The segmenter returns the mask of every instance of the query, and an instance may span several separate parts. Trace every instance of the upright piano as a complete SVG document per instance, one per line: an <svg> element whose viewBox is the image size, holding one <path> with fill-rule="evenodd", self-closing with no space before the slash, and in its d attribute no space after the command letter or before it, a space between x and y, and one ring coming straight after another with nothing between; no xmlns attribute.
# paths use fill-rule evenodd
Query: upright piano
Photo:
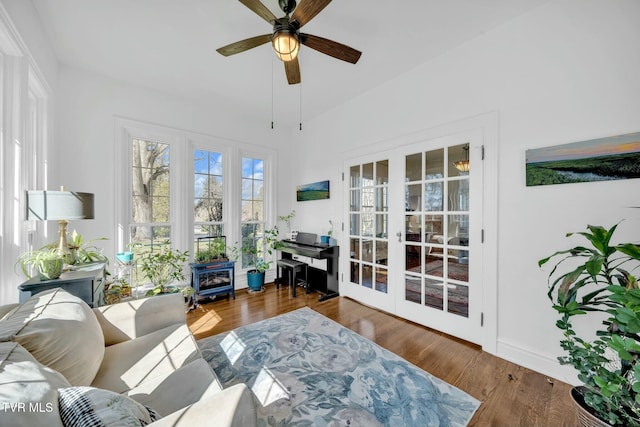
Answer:
<svg viewBox="0 0 640 427"><path fill-rule="evenodd" d="M296 236L296 240L280 240L277 250L281 252L282 259L294 259L298 261L305 262L308 266L307 272L308 276L306 280L312 289L324 294L319 297L320 301L335 297L339 295L338 264L339 250L339 246L330 246L326 244L319 244L315 242L317 235L312 233L305 233L301 232Z"/></svg>

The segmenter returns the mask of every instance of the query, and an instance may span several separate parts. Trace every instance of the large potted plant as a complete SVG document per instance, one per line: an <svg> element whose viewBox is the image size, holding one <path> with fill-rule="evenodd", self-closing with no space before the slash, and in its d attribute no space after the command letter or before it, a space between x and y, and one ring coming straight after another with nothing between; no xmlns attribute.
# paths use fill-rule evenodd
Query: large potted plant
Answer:
<svg viewBox="0 0 640 427"><path fill-rule="evenodd" d="M185 276L183 270L185 264L188 258L188 251L179 251L169 246L165 246L158 250L140 253L139 260L143 276L155 286L146 292L145 296L151 296L166 293L171 293L182 292L186 299L190 297L196 292L191 286L178 286L182 281L184 284Z"/></svg>
<svg viewBox="0 0 640 427"><path fill-rule="evenodd" d="M271 266L271 261L265 258L266 255L271 256L278 247L280 243L278 239L279 233L278 227L274 226L273 228L265 229L263 233L259 235L252 236L244 240L242 245L233 247L230 252L233 258L237 259L242 255L243 264L250 267L247 273L247 282L250 292L259 292L263 290L265 279L265 273Z"/></svg>
<svg viewBox="0 0 640 427"><path fill-rule="evenodd" d="M570 233L566 236L579 235L589 243L558 252L538 262L542 266L553 259L555 263L549 275L549 288L548 295L560 317L555 325L564 333L560 344L566 355L558 358L561 364L574 366L583 385L572 389L572 396L578 407L577 412L582 425L611 425L640 426L640 292L637 275L640 268L640 247L632 243L610 244L617 225L608 229L598 226L587 226L588 232ZM591 330L580 323L585 319L587 325L599 325Z"/></svg>

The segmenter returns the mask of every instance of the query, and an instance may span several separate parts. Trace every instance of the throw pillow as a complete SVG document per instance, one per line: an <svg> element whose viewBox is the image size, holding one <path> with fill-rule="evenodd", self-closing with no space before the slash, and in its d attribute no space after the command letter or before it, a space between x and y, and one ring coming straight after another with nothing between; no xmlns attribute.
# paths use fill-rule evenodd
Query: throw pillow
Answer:
<svg viewBox="0 0 640 427"><path fill-rule="evenodd" d="M61 417L64 427L77 427L144 426L160 418L156 412L126 396L107 390L91 387L71 387L59 389L59 403Z"/></svg>
<svg viewBox="0 0 640 427"><path fill-rule="evenodd" d="M84 301L59 288L55 288L32 296L13 313L0 322L0 342L9 340L19 343L41 363L63 374L73 386L90 385L96 375L104 357L104 337L101 328L93 311Z"/></svg>
<svg viewBox="0 0 640 427"><path fill-rule="evenodd" d="M39 363L22 347L18 344L13 342L0 343L0 425L7 426L50 427L62 426L58 406L58 396L57 389L71 386L67 380L59 373Z"/></svg>

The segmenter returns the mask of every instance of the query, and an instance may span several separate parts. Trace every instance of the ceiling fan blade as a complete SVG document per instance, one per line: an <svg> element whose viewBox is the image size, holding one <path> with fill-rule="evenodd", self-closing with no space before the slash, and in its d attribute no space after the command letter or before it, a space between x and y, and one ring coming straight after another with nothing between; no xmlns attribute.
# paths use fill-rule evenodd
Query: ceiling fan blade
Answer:
<svg viewBox="0 0 640 427"><path fill-rule="evenodd" d="M234 55L256 47L271 41L271 34L265 34L236 42L217 49L217 52L225 56Z"/></svg>
<svg viewBox="0 0 640 427"><path fill-rule="evenodd" d="M298 28L299 28L306 24L325 8L332 0L301 0L299 5L295 9L290 19L298 22Z"/></svg>
<svg viewBox="0 0 640 427"><path fill-rule="evenodd" d="M284 62L285 70L287 77L288 83L291 85L300 83L301 79L299 63L297 57L293 60Z"/></svg>
<svg viewBox="0 0 640 427"><path fill-rule="evenodd" d="M275 15L262 3L258 0L240 0L241 3L272 25L277 19Z"/></svg>
<svg viewBox="0 0 640 427"><path fill-rule="evenodd" d="M300 40L302 44L313 49L325 54L341 60L355 64L357 63L361 55L361 52L348 46L328 39L313 35L300 33Z"/></svg>

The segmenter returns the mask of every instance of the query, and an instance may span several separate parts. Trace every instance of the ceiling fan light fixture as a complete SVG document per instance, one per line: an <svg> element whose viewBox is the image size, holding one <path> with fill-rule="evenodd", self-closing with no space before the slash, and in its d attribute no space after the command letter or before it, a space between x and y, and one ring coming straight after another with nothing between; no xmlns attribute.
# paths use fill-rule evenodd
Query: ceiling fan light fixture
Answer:
<svg viewBox="0 0 640 427"><path fill-rule="evenodd" d="M276 54L279 59L286 62L296 59L300 46L299 41L295 34L285 30L280 30L274 34L272 41L273 47Z"/></svg>

